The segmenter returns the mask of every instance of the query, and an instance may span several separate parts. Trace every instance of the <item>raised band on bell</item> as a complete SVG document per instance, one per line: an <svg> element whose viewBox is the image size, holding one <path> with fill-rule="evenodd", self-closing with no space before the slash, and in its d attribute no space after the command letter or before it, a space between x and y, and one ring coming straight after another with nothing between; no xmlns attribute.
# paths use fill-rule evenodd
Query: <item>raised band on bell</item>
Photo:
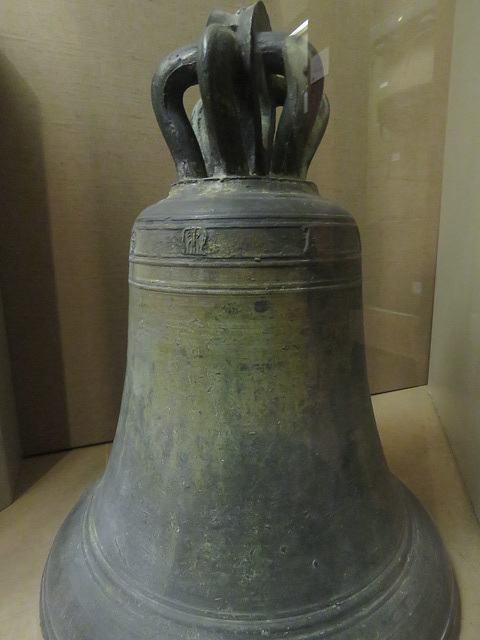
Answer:
<svg viewBox="0 0 480 640"><path fill-rule="evenodd" d="M360 239L352 215L320 197L314 184L305 180L308 167L327 126L329 109L320 72L312 84L309 69L318 52L303 37L272 32L264 5L260 2L234 14L213 11L198 45L177 49L160 64L152 80L152 104L180 176L167 198L143 211L133 228L130 258L130 296L127 371L118 429L105 475L76 505L58 533L44 571L41 595L41 624L45 640L223 640L252 638L354 640L457 640L460 607L455 578L434 524L413 496L388 470L377 432L367 383L363 335ZM192 84L199 84L201 97L189 121L183 106L183 94ZM275 122L277 106L284 107L279 122Z"/></svg>

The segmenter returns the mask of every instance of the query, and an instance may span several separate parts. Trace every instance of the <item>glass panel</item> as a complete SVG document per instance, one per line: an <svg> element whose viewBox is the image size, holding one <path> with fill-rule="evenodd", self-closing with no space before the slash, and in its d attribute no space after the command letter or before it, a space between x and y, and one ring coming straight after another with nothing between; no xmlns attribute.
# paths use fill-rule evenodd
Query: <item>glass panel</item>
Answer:
<svg viewBox="0 0 480 640"><path fill-rule="evenodd" d="M363 249L364 293L367 353L371 391L378 392L424 384L427 380L445 125L454 6L454 0L340 0L334 2L281 2L266 2L275 28L281 25L288 31L309 18L308 37L318 50L329 49L329 72L324 88L331 103L330 122L309 173L309 178L317 183L323 195L346 207L355 217L360 227Z"/></svg>

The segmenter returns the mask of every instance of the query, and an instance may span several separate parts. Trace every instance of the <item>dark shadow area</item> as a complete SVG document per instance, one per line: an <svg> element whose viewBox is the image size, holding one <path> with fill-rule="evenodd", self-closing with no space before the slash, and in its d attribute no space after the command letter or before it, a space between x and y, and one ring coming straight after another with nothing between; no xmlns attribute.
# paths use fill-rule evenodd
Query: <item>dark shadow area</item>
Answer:
<svg viewBox="0 0 480 640"><path fill-rule="evenodd" d="M66 451L49 454L37 455L26 459L22 462L21 471L15 489L14 500L17 500L34 486L43 477L48 474L50 470L58 464L67 455Z"/></svg>
<svg viewBox="0 0 480 640"><path fill-rule="evenodd" d="M74 451L93 448L104 447L105 455L105 466L108 461L112 443L111 441L90 445L86 445L46 454L37 454L24 458L21 464L21 470L18 481L15 487L14 500L18 499L32 488L58 464Z"/></svg>
<svg viewBox="0 0 480 640"><path fill-rule="evenodd" d="M38 103L34 94L6 57L0 52L0 283L2 294L15 400L24 455L67 448L69 444L68 418L51 239L50 220L41 131L41 116Z"/></svg>

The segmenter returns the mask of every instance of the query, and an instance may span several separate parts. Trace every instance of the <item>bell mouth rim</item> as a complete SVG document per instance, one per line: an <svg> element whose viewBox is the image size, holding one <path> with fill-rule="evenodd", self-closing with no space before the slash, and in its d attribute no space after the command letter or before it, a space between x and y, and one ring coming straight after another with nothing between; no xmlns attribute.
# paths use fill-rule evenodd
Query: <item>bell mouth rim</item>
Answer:
<svg viewBox="0 0 480 640"><path fill-rule="evenodd" d="M401 607L406 585L413 579L415 584L409 591L408 599L427 598L425 587L425 560L441 579L447 581L441 611L442 640L456 640L460 623L460 603L457 583L450 563L432 521L411 492L397 480L400 498L408 514L404 535L399 547L375 579L364 588L347 597L342 603L335 601L300 612L284 611L267 617L233 617L211 616L212 612L183 606L179 608L177 602L159 600L132 583L125 591L123 575L109 572L111 568L90 537L92 531L89 514L97 483L84 495L63 525L63 536L71 536L71 520L76 518L81 537L79 541L93 583L102 586L107 577L114 593L125 594L133 600L142 602L142 614L169 624L185 626L195 624L200 631L199 638L208 639L219 633L240 633L257 637L268 635L275 640L284 637L285 631L298 640L314 640L320 636L338 639L345 634L365 628L375 630L379 620L391 619L392 611ZM42 577L40 601L41 624L44 635L48 640L67 640L55 632L48 600L52 600L50 571L55 553L53 547ZM392 639L402 640L409 636L391 635ZM61 533L56 538L57 554ZM132 616L131 620L138 623L138 617Z"/></svg>

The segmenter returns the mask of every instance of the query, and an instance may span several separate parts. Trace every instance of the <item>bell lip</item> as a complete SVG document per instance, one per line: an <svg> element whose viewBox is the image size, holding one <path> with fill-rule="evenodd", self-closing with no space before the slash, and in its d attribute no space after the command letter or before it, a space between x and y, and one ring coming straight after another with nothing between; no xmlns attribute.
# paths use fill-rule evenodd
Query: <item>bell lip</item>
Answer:
<svg viewBox="0 0 480 640"><path fill-rule="evenodd" d="M187 612L182 611L180 617L167 615L173 611L140 606L144 615L155 625L139 638L151 640L164 623L174 634L166 633L167 638L184 637L181 630L195 627L200 639L207 640L220 637L231 638L240 633L255 637L267 635L273 638L281 638L288 632L289 637L301 640L327 637L336 640L350 640L360 637L372 637L374 632L384 629L390 618L396 618L397 626L389 628L391 640L411 640L412 622L419 631L418 640L457 640L461 623L461 607L458 587L453 569L434 525L423 508L412 494L400 482L408 508L412 527L418 531L419 537L412 542L411 551L415 558L400 573L387 588L372 589L372 582L367 588L370 597L353 608L338 607L336 615L324 617L325 609L314 614L275 618L271 616L249 620L234 617L227 619L214 619L204 615L198 620L191 620ZM79 518L84 521L94 489L85 494L71 513L61 530L53 547L43 574L40 601L40 613L42 632L46 640L75 640L76 636L66 636L53 622L48 600L52 597L49 570L62 543L62 530L66 527L67 537L71 536L69 520ZM429 568L433 571L444 584L443 594L431 617L438 620L438 625L426 627L422 622L425 618L422 607L415 606L418 596L426 602L428 598L426 582L430 573ZM138 593L135 589L125 595L133 601L130 613L124 619L125 624L135 626L138 622ZM89 574L93 589L99 584L97 570ZM112 600L103 612L104 620L116 614L109 611L111 605L116 605ZM97 635L86 636L86 640L101 640ZM127 603L122 596L123 604L115 603L123 608ZM406 607L413 607L413 613L407 613ZM367 631L367 636L352 635ZM84 566L91 572L88 560ZM79 545L85 549L85 539ZM81 526L76 528L77 532L85 529ZM80 609L85 608L79 600ZM415 620L408 619L414 614ZM129 637L127 628L125 638Z"/></svg>

